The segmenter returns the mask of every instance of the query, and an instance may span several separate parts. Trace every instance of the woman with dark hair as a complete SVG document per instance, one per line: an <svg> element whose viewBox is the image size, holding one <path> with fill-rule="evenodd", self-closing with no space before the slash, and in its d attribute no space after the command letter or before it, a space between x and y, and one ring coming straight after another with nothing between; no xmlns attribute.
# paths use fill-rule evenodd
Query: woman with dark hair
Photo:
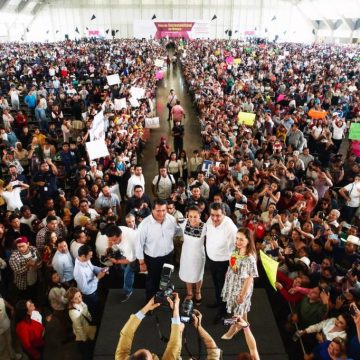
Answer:
<svg viewBox="0 0 360 360"><path fill-rule="evenodd" d="M186 183L188 176L188 158L185 150L182 150L179 155L179 160L181 164L182 168L182 178L185 183Z"/></svg>
<svg viewBox="0 0 360 360"><path fill-rule="evenodd" d="M166 168L169 174L173 175L174 178L176 183L177 183L178 179L183 177L182 169L182 165L180 160L179 160L177 155L176 152L171 152L171 153L168 160L166 160L164 165Z"/></svg>
<svg viewBox="0 0 360 360"><path fill-rule="evenodd" d="M31 360L36 360L41 359L44 346L44 331L45 329L41 322L41 317L39 313L35 311L35 307L31 300L20 300L16 305L16 334L20 341L23 348Z"/></svg>
<svg viewBox="0 0 360 360"><path fill-rule="evenodd" d="M159 168L163 167L165 163L165 162L168 158L170 150L170 146L167 144L165 136L160 138L160 143L157 147L156 149L155 158L158 163Z"/></svg>
<svg viewBox="0 0 360 360"><path fill-rule="evenodd" d="M181 253L179 275L180 279L186 283L187 293L187 299L193 299L193 286L195 283L195 304L200 305L202 300L201 293L201 289L205 263L205 250L204 246L205 230L204 224L201 220L200 215L200 211L197 206L192 206L187 209L187 220L179 224L184 234L184 241Z"/></svg>
<svg viewBox="0 0 360 360"><path fill-rule="evenodd" d="M246 320L251 307L251 298L253 291L253 281L255 277L258 277L258 273L256 263L256 251L253 239L249 229L240 228L237 233L236 237L235 248L230 257L229 266L226 275L224 286L222 290L222 300L227 303L227 313L233 313L235 316L239 315ZM233 324L230 327L227 333L222 336L222 339L229 340L240 330Z"/></svg>

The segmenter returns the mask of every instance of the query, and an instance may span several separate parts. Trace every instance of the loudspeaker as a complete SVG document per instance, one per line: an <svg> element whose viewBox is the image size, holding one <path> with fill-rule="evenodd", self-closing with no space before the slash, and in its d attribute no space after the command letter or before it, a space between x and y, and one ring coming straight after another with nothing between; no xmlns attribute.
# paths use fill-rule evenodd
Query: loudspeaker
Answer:
<svg viewBox="0 0 360 360"><path fill-rule="evenodd" d="M232 35L232 30L229 30L228 32L228 36L231 37Z"/></svg>
<svg viewBox="0 0 360 360"><path fill-rule="evenodd" d="M65 34L65 40L69 40L69 35L67 34Z"/></svg>
<svg viewBox="0 0 360 360"><path fill-rule="evenodd" d="M115 30L111 30L111 33L114 38L116 33Z"/></svg>

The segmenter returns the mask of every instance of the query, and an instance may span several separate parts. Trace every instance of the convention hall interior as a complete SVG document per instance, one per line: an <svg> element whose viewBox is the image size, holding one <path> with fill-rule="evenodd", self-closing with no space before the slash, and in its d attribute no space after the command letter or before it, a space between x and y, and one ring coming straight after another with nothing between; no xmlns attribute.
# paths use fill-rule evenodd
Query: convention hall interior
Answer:
<svg viewBox="0 0 360 360"><path fill-rule="evenodd" d="M201 360L360 360L360 0L0 0L0 360Z"/></svg>

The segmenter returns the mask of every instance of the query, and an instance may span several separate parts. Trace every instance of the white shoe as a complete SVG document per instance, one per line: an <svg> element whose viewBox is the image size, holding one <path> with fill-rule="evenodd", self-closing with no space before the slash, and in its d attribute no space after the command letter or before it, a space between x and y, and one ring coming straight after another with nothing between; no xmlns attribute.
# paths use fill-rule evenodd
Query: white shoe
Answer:
<svg viewBox="0 0 360 360"><path fill-rule="evenodd" d="M15 353L15 357L14 357L10 359L14 360L12 359L19 360L23 358L23 355L20 353Z"/></svg>

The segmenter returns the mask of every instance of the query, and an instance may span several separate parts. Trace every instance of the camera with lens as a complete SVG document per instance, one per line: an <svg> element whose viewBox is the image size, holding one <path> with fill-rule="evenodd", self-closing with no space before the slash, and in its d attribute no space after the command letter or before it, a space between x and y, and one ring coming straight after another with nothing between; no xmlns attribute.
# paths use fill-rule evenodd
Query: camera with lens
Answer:
<svg viewBox="0 0 360 360"><path fill-rule="evenodd" d="M116 259L114 260L119 260L125 258L122 253L119 249L115 249L112 247L111 247L107 249L105 254L101 256L100 257L100 261L103 263L107 261L112 258Z"/></svg>
<svg viewBox="0 0 360 360"><path fill-rule="evenodd" d="M168 305L167 297L171 298L173 300L174 285L171 282L171 277L174 271L174 266L170 264L165 263L162 269L159 290L155 295L155 303L159 303L163 305Z"/></svg>
<svg viewBox="0 0 360 360"><path fill-rule="evenodd" d="M192 322L193 308L193 302L191 299L187 299L183 301L181 308L180 314L180 318L181 322L186 323L190 323Z"/></svg>

